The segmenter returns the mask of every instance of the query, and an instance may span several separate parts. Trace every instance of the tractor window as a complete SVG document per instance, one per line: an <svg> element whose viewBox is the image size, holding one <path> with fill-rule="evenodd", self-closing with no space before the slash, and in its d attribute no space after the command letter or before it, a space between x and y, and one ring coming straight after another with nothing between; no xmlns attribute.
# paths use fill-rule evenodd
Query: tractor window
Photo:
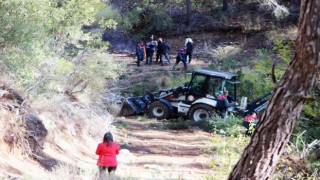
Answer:
<svg viewBox="0 0 320 180"><path fill-rule="evenodd" d="M226 81L225 87L225 91L226 89L229 93L230 98L236 99L234 98L236 98L235 89L235 85L237 82L230 81Z"/></svg>
<svg viewBox="0 0 320 180"><path fill-rule="evenodd" d="M210 77L210 80L208 82L208 89L207 94L209 94L213 96L217 97L222 94L223 89L225 82L223 79L212 77Z"/></svg>
<svg viewBox="0 0 320 180"><path fill-rule="evenodd" d="M201 75L196 75L193 80L190 87L190 94L191 94L197 97L203 97L207 95L208 94L217 97L223 91L224 83L225 85L225 80L218 78Z"/></svg>
<svg viewBox="0 0 320 180"><path fill-rule="evenodd" d="M196 97L201 97L205 96L204 87L203 88L204 83L206 80L206 76L200 75L196 75L193 79L190 85L189 94L191 94L195 96Z"/></svg>

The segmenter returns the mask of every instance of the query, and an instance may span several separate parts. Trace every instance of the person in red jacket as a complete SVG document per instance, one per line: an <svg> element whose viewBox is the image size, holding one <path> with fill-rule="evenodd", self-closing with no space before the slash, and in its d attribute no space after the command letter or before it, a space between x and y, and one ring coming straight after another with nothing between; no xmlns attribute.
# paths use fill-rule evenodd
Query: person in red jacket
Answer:
<svg viewBox="0 0 320 180"><path fill-rule="evenodd" d="M96 151L96 155L99 155L98 162L97 160L97 165L99 169L99 179L106 179L106 169L108 169L109 175L111 172L115 172L115 171L117 167L117 162L116 155L119 154L119 145L115 142L113 142L113 137L111 133L109 132L108 132L104 135L103 142L98 144Z"/></svg>

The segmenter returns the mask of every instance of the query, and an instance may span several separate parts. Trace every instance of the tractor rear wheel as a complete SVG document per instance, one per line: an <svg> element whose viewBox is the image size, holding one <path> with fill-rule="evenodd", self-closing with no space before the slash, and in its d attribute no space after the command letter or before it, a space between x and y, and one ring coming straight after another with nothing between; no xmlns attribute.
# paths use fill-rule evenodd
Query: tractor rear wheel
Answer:
<svg viewBox="0 0 320 180"><path fill-rule="evenodd" d="M204 120L208 119L212 117L214 113L214 108L208 105L204 104L197 104L190 108L189 114L189 118L194 121L197 121Z"/></svg>
<svg viewBox="0 0 320 180"><path fill-rule="evenodd" d="M168 106L163 103L159 101L154 101L156 102L151 103L149 107L148 114L151 117L157 118L159 120L163 119L167 119L170 115L170 112Z"/></svg>

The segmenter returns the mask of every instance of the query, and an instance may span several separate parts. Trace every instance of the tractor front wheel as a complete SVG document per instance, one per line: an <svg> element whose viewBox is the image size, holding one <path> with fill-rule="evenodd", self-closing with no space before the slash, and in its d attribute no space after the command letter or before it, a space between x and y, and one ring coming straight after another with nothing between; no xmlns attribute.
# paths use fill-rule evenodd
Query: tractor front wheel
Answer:
<svg viewBox="0 0 320 180"><path fill-rule="evenodd" d="M149 107L148 114L151 117L157 118L159 120L163 119L167 119L169 117L170 113L168 106L163 103L159 101L154 101L156 102L151 103Z"/></svg>
<svg viewBox="0 0 320 180"><path fill-rule="evenodd" d="M191 108L189 112L189 118L194 121L197 121L204 120L208 119L212 117L214 113L214 111L213 107L210 106L205 104L197 104L192 107Z"/></svg>

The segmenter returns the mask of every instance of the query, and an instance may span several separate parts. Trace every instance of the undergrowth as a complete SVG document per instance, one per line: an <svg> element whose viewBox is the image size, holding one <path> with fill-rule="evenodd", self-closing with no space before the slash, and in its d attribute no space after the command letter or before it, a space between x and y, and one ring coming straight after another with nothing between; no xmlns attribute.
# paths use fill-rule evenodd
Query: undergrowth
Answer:
<svg viewBox="0 0 320 180"><path fill-rule="evenodd" d="M213 132L211 139L210 139L213 147L207 150L208 153L211 154L212 162L211 160L210 166L216 173L208 176L206 180L226 179L231 171L233 167L241 156L242 152L249 142L250 138L244 134L245 129L239 123L240 119L235 117L225 119L217 118L209 120L208 123L200 122L210 126L205 127L211 127Z"/></svg>
<svg viewBox="0 0 320 180"><path fill-rule="evenodd" d="M171 120L166 124L165 123L165 128L168 129L175 130L188 129L189 126L183 118L180 118Z"/></svg>

